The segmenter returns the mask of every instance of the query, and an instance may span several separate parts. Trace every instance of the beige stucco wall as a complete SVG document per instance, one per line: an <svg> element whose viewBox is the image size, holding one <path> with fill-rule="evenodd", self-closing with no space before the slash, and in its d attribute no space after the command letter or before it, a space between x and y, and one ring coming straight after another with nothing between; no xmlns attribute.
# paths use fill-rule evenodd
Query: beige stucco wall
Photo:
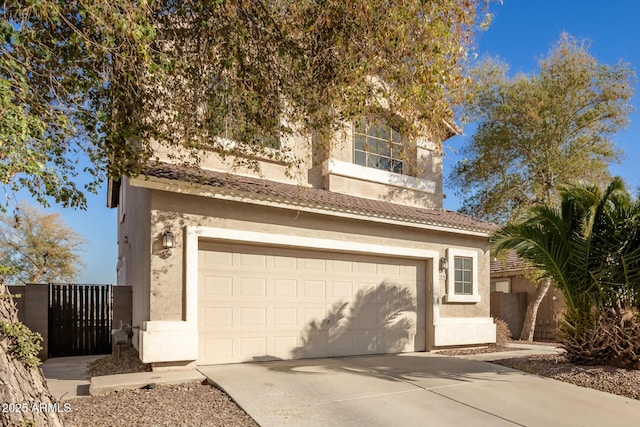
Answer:
<svg viewBox="0 0 640 427"><path fill-rule="evenodd" d="M408 188L404 188L400 186L386 185L357 178L346 177L332 174L328 174L325 178L326 186L333 192L352 195L406 205L433 209L442 208L442 198L441 193L418 191Z"/></svg>
<svg viewBox="0 0 640 427"><path fill-rule="evenodd" d="M226 172L240 175L267 179L273 181L305 186L310 186L308 172L312 168L311 151L311 136L293 135L283 140L282 143L291 150L287 155L296 160L295 165L291 167L285 166L284 162L266 157L254 157L254 165L248 165L245 160L239 163L234 163L234 156L227 156L223 159L220 155L210 152L200 152L200 167L204 169ZM168 147L158 144L154 144L153 149L159 160L168 163L180 163L175 159L189 159L189 155L186 150L181 152L175 147ZM266 149L274 153L275 150Z"/></svg>
<svg viewBox="0 0 640 427"><path fill-rule="evenodd" d="M118 216L118 268L117 280L118 284L131 286L132 292L132 324L134 333L133 342L137 347L139 329L144 321L148 320L150 315L150 248L149 235L151 226L150 221L150 211L151 191L143 188L130 186L128 178L123 178L120 190L120 202Z"/></svg>
<svg viewBox="0 0 640 427"><path fill-rule="evenodd" d="M200 166L205 169L226 172L308 187L320 188L344 194L426 208L442 208L442 158L437 143L424 141L409 148L412 157L405 162L415 168L416 176L389 173L388 183L381 183L370 179L371 170L378 174L383 171L373 169L351 176L338 175L328 167L326 161L334 160L353 165L353 142L351 125L345 124L344 129L336 131L330 138L324 140L317 136L295 134L283 140L283 145L291 149L290 156L298 161L295 167L287 167L282 162L265 158L256 158L257 168L234 165L234 156L229 156L224 159L214 153L202 153ZM186 151L181 153L174 147L166 147L156 144L153 150L161 162L174 163L178 159L187 155ZM401 182L406 178L411 178L415 181L423 180L433 184L433 189L424 191L409 187Z"/></svg>
<svg viewBox="0 0 640 427"><path fill-rule="evenodd" d="M440 295L440 317L489 317L489 256L486 238L453 234L357 220L235 202L154 190L151 195L151 212L150 311L150 320L184 320L184 227L190 225L225 228L247 231L254 231L292 236L312 237L342 241L435 250L445 257L446 248L455 247L477 251L479 264L479 291L484 298L477 304L444 303L442 299L446 293L445 275L441 275L437 288ZM161 232L169 229L174 233L176 244L171 256L166 261L159 257Z"/></svg>

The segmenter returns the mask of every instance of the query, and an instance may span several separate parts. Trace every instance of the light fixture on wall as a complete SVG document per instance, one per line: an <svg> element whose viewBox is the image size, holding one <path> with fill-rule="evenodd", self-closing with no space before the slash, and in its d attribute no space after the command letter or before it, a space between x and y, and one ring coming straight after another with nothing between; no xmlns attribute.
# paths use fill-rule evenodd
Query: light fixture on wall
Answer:
<svg viewBox="0 0 640 427"><path fill-rule="evenodd" d="M170 231L164 231L162 234L162 244L163 250L159 252L159 256L163 259L167 259L171 254L171 250L174 246L174 234Z"/></svg>
<svg viewBox="0 0 640 427"><path fill-rule="evenodd" d="M447 258L445 257L441 257L440 260L439 265L440 271L444 271L448 270L449 266L449 262Z"/></svg>
<svg viewBox="0 0 640 427"><path fill-rule="evenodd" d="M169 249L173 248L174 244L174 236L172 232L170 231L164 231L162 234L162 241L163 249Z"/></svg>

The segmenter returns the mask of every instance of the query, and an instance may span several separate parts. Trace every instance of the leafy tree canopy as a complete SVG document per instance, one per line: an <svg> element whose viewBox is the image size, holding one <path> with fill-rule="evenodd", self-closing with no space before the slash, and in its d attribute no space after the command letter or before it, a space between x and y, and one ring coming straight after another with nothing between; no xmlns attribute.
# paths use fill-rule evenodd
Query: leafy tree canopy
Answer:
<svg viewBox="0 0 640 427"><path fill-rule="evenodd" d="M46 213L37 208L23 204L12 214L1 214L0 219L0 263L3 267L3 278L6 283L17 284L62 282L70 282L74 280L83 265L79 253L85 243L84 239L67 225L58 213Z"/></svg>
<svg viewBox="0 0 640 427"><path fill-rule="evenodd" d="M264 149L256 141L267 136L285 137L295 133L331 133L342 121L368 114L400 116L405 132L415 134L442 129L452 120L451 106L464 99L467 80L462 71L479 24L486 23L486 0L389 1L375 0L360 2L297 0L138 1L122 0L98 0L87 2L52 0L7 0L0 5L0 109L0 180L7 188L25 187L42 203L48 195L67 206L85 206L84 195L74 182L82 157L92 160L87 170L97 179L88 188L94 189L104 170L114 177L137 173L139 164L153 160L159 145L186 163L197 163L203 147L223 155L253 153ZM219 137L231 132L238 143L232 144Z"/></svg>
<svg viewBox="0 0 640 427"><path fill-rule="evenodd" d="M612 141L613 136L627 125L636 81L634 73L627 64L606 65L599 62L588 52L588 43L576 39L567 34L562 34L547 56L540 61L538 70L534 73L509 76L507 66L494 58L483 61L473 71L475 97L465 107L466 116L477 123L477 128L462 148L464 159L457 164L450 175L451 182L459 188L459 195L465 198L463 210L485 219L502 222L515 218L526 207L558 203L557 188L561 185L579 181L601 185L609 179L608 163L619 159L621 154Z"/></svg>

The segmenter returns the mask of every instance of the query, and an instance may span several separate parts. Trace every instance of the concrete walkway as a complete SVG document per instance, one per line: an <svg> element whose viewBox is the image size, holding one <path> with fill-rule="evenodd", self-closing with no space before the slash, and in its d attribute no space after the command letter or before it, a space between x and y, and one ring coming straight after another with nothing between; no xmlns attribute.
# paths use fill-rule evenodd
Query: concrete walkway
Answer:
<svg viewBox="0 0 640 427"><path fill-rule="evenodd" d="M485 362L427 353L411 353L391 356L370 356L238 364L199 367L199 371L223 389L262 426L393 426L579 426L637 426L640 418L640 401L634 400L520 372Z"/></svg>
<svg viewBox="0 0 640 427"><path fill-rule="evenodd" d="M95 360L107 356L105 355L92 355L90 356L85 356L65 357L48 359L42 364L42 368L44 375L47 380L47 385L54 397L60 400L67 400L82 396L89 396L89 391L90 379L86 374L87 365Z"/></svg>
<svg viewBox="0 0 640 427"><path fill-rule="evenodd" d="M96 355L94 356L83 356L55 358L46 360L42 366L44 375L47 380L47 385L53 396L60 400L67 400L85 396L105 394L117 390L141 388L153 384L179 384L196 381L201 382L207 378L195 369L168 371L131 373L94 377L90 378L85 374L88 364L97 359L108 356L109 355Z"/></svg>

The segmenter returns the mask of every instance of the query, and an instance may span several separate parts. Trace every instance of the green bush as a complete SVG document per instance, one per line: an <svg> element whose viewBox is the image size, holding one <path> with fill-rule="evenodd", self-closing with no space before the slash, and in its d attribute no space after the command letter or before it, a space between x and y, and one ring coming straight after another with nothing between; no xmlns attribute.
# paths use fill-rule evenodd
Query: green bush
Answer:
<svg viewBox="0 0 640 427"><path fill-rule="evenodd" d="M9 353L21 361L26 365L30 367L35 367L39 366L41 362L38 356L41 346L42 337L39 333L31 331L27 326L20 322L13 323L0 321L0 337L8 339L9 345Z"/></svg>

